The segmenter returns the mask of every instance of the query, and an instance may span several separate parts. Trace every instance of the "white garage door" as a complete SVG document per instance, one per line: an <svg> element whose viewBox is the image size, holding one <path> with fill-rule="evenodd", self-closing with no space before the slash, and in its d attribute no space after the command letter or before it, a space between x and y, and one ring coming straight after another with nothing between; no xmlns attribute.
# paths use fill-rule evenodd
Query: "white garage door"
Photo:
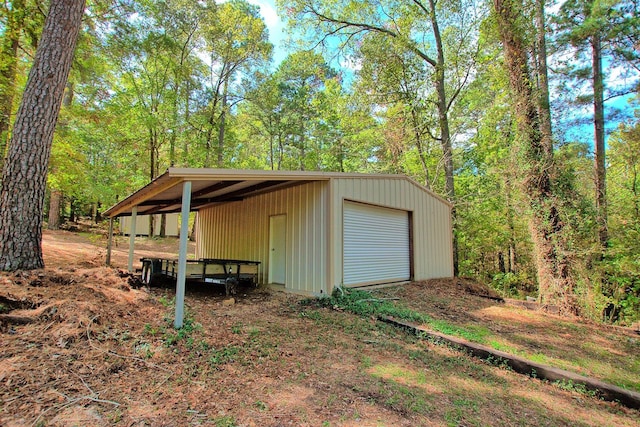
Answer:
<svg viewBox="0 0 640 427"><path fill-rule="evenodd" d="M351 202L344 202L343 219L343 250L344 286L351 286L369 284L387 283L406 280L410 279L409 238L409 212Z"/></svg>

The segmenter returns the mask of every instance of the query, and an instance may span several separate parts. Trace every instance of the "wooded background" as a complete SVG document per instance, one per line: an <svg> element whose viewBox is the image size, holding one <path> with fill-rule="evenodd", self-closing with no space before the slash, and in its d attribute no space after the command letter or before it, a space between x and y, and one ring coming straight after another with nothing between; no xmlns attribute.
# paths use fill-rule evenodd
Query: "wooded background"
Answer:
<svg viewBox="0 0 640 427"><path fill-rule="evenodd" d="M404 173L454 203L456 273L489 282L506 296L537 295L543 305L558 305L563 312L628 324L640 318L640 132L638 108L640 65L640 4L634 0L570 0L551 4L541 0L447 0L380 1L334 0L279 1L279 13L289 26L288 56L277 65L271 61L274 49L258 7L242 0L224 2L180 0L92 0L86 6L71 71L63 97L49 161L45 215L51 229L84 215L100 221L100 212L159 175L169 166L391 173ZM13 138L12 129L50 4L44 0L13 0L0 4L0 168Z"/></svg>

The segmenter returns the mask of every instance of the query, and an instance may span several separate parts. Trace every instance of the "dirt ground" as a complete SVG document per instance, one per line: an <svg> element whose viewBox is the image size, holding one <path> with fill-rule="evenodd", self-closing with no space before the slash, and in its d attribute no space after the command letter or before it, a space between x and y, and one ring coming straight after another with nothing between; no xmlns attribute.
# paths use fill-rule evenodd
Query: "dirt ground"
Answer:
<svg viewBox="0 0 640 427"><path fill-rule="evenodd" d="M640 413L572 389L518 375L505 368L482 362L458 351L418 339L381 322L340 311L301 303L302 297L262 288L244 289L233 299L225 298L223 289L196 285L188 287L186 299L188 310L184 329L176 332L172 327L172 288L134 288L128 277L116 268L103 267L106 240L102 235L46 231L43 246L47 268L36 272L0 273L0 308L15 321L0 324L0 426L176 426L199 425L224 426L516 426L639 426ZM589 325L515 308L475 295L483 289L470 282L442 280L385 289L380 292L430 316L489 333L497 343L554 357L575 349L588 336L596 336L597 347L640 366L638 337L632 331ZM138 239L136 258L147 255L175 256L177 241ZM112 255L115 266L126 266L128 244L120 237ZM578 364L575 369L590 374L590 363ZM596 349L585 357L603 357Z"/></svg>

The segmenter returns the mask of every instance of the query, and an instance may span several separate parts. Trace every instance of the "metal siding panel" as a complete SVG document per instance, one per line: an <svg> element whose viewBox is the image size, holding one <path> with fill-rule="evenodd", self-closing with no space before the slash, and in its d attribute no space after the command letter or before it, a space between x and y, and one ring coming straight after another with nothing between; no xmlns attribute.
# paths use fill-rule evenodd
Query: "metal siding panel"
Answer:
<svg viewBox="0 0 640 427"><path fill-rule="evenodd" d="M300 212L299 235L303 238L299 241L300 251L300 256L299 275L298 282L301 288L308 292L308 279L313 267L308 261L309 254L313 251L313 247L307 244L314 241L308 237L310 236L311 222L308 215L309 213L308 191L300 191L299 208Z"/></svg>
<svg viewBox="0 0 640 427"><path fill-rule="evenodd" d="M408 214L404 211L400 211L346 202L344 206L344 284L348 286L366 283L382 283L409 279L409 241Z"/></svg>
<svg viewBox="0 0 640 427"><path fill-rule="evenodd" d="M322 262L313 263L314 267L312 274L312 278L323 284L321 291L327 293L327 276L329 272L327 261L327 249L329 237L329 232L328 228L329 220L327 216L329 207L328 203L328 194L329 182L318 185L318 206L314 211L314 222L317 226L313 227L314 238L319 244L315 246L315 252L313 256L314 259L322 260Z"/></svg>
<svg viewBox="0 0 640 427"><path fill-rule="evenodd" d="M284 206L284 210L287 214L287 278L286 287L297 290L299 289L299 287L297 275L299 266L296 262L296 244L299 239L296 228L299 222L296 217L297 211L294 204L296 196L297 187L290 189L287 199L283 200Z"/></svg>

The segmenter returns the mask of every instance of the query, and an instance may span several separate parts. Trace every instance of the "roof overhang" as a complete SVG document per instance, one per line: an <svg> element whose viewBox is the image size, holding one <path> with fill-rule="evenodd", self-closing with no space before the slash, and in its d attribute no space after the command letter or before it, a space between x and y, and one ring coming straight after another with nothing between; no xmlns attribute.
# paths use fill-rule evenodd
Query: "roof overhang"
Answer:
<svg viewBox="0 0 640 427"><path fill-rule="evenodd" d="M220 204L243 200L247 198L306 183L320 181L328 181L334 178L361 178L390 177L409 180L445 203L451 205L447 201L411 180L403 175L388 175L303 171L246 170L197 168L169 168L166 172L148 184L105 211L103 215L109 217L130 216L134 207L137 207L137 215L175 213L181 210L183 182L191 181L191 210L195 211Z"/></svg>
<svg viewBox="0 0 640 427"><path fill-rule="evenodd" d="M130 216L134 207L137 206L137 215L159 214L179 212L181 209L183 186L184 181L191 181L192 185L191 196L191 210L193 211L218 204L244 200L246 198L313 181L327 181L331 178L330 174L319 172L274 171L191 168L169 168L166 172L148 184L105 211L104 215L109 217Z"/></svg>

